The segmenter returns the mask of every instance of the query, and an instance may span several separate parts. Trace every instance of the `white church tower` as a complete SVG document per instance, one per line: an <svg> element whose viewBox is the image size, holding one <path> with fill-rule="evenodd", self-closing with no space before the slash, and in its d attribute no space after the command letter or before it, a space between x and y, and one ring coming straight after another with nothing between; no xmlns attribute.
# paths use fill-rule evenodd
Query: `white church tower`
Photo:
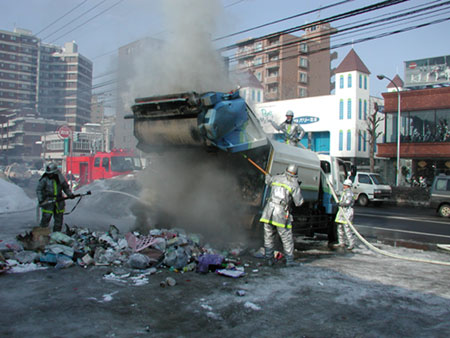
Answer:
<svg viewBox="0 0 450 338"><path fill-rule="evenodd" d="M333 148L331 152L343 158L353 158L357 157L368 158L369 150L367 127L367 119L371 110L370 103L370 87L369 78L370 72L355 51L352 49L346 56L336 69L335 74L335 95L338 107L337 112L338 141L331 145Z"/></svg>

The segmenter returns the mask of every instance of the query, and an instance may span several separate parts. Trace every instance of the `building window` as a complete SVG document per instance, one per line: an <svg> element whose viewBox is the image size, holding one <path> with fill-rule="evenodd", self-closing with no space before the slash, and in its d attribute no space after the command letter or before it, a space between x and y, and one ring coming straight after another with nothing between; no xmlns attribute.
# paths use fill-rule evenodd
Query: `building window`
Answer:
<svg viewBox="0 0 450 338"><path fill-rule="evenodd" d="M348 88L351 88L352 86L352 76L350 73L348 76Z"/></svg>
<svg viewBox="0 0 450 338"><path fill-rule="evenodd" d="M300 88L299 91L299 97L305 97L307 96L307 92L306 88Z"/></svg>
<svg viewBox="0 0 450 338"><path fill-rule="evenodd" d="M263 64L262 63L262 57L260 56L258 57L256 57L254 61L254 64L255 66Z"/></svg>
<svg viewBox="0 0 450 338"><path fill-rule="evenodd" d="M339 108L339 119L342 120L343 120L344 116L344 103L343 99L340 99Z"/></svg>
<svg viewBox="0 0 450 338"><path fill-rule="evenodd" d="M255 46L255 51L261 51L262 49L262 41L260 41L256 43Z"/></svg>
<svg viewBox="0 0 450 338"><path fill-rule="evenodd" d="M351 149L351 130L348 130L347 133L347 151L350 151Z"/></svg>
<svg viewBox="0 0 450 338"><path fill-rule="evenodd" d="M269 62L278 61L279 59L279 53L277 52L275 53L268 54L268 56Z"/></svg>
<svg viewBox="0 0 450 338"><path fill-rule="evenodd" d="M306 58L302 57L300 57L300 67L307 68L308 66L308 60Z"/></svg>
<svg viewBox="0 0 450 338"><path fill-rule="evenodd" d="M269 84L268 87L268 92L271 93L277 93L278 91L278 84L276 83L272 83L274 84Z"/></svg>
<svg viewBox="0 0 450 338"><path fill-rule="evenodd" d="M362 118L362 101L363 100L359 99L358 112L358 119L361 120Z"/></svg>
<svg viewBox="0 0 450 338"><path fill-rule="evenodd" d="M364 120L367 120L367 102L368 101L364 100Z"/></svg>
<svg viewBox="0 0 450 338"><path fill-rule="evenodd" d="M361 146L362 136L360 131L358 134L358 151L361 151Z"/></svg>
<svg viewBox="0 0 450 338"><path fill-rule="evenodd" d="M340 87L341 89L344 88L344 76L342 75L340 75Z"/></svg>
<svg viewBox="0 0 450 338"><path fill-rule="evenodd" d="M364 76L364 89L367 89L367 76Z"/></svg>
<svg viewBox="0 0 450 338"><path fill-rule="evenodd" d="M339 151L342 151L343 149L343 132L341 129L339 132Z"/></svg>
<svg viewBox="0 0 450 338"><path fill-rule="evenodd" d="M256 90L252 89L252 101L255 101L256 95L255 91Z"/></svg>
<svg viewBox="0 0 450 338"><path fill-rule="evenodd" d="M262 73L261 72L257 72L256 74L256 78L260 81L262 80Z"/></svg>
<svg viewBox="0 0 450 338"><path fill-rule="evenodd" d="M272 38L268 40L270 46L271 46L279 44L279 38L277 37L273 38Z"/></svg>
<svg viewBox="0 0 450 338"><path fill-rule="evenodd" d="M303 72L300 72L299 75L299 81L302 83L307 83L307 74Z"/></svg>
<svg viewBox="0 0 450 338"><path fill-rule="evenodd" d="M278 67L276 68L269 68L267 71L267 76L270 77L278 76Z"/></svg>
<svg viewBox="0 0 450 338"><path fill-rule="evenodd" d="M363 75L359 74L359 88L362 88L362 76Z"/></svg>
<svg viewBox="0 0 450 338"><path fill-rule="evenodd" d="M367 142L366 136L367 132L365 130L364 132L363 147L363 151L366 152L366 142L367 144L366 140Z"/></svg>
<svg viewBox="0 0 450 338"><path fill-rule="evenodd" d="M305 53L308 52L308 47L306 43L301 43L300 46L300 51Z"/></svg>
<svg viewBox="0 0 450 338"><path fill-rule="evenodd" d="M347 104L347 118L350 119L352 118L352 100L350 99L348 99Z"/></svg>
<svg viewBox="0 0 450 338"><path fill-rule="evenodd" d="M257 102L261 102L261 92L259 89L257 92Z"/></svg>

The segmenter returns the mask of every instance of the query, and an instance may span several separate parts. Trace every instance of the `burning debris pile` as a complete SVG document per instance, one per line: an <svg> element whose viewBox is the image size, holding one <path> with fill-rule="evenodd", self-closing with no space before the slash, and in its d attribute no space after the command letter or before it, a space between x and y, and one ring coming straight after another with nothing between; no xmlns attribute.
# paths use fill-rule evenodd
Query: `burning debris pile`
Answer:
<svg viewBox="0 0 450 338"><path fill-rule="evenodd" d="M164 268L177 272L195 271L201 273L212 271L231 277L239 277L245 274L239 255L245 250L240 246L230 251L219 251L212 248L207 244L203 245L201 235L187 234L183 229L152 229L146 236L136 232L129 232L122 236L117 228L112 224L107 232L97 231L93 232L86 228L70 227L66 226L66 232L50 232L50 228L35 227L32 231L17 236L18 244L6 244L7 250L0 254L0 272L24 272L53 266L60 269L75 266L85 267L92 266L116 266L127 267L131 269L145 270L134 284L139 285L145 275L153 273L160 268ZM104 278L119 280L130 276L126 274L121 276L109 274Z"/></svg>

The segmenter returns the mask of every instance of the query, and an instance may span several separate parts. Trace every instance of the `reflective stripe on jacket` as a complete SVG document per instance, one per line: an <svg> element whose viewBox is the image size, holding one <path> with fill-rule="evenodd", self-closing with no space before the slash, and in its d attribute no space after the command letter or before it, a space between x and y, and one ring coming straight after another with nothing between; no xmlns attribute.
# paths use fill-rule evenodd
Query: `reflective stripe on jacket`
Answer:
<svg viewBox="0 0 450 338"><path fill-rule="evenodd" d="M285 174L272 177L269 175L266 176L266 184L271 186L271 194L265 206L259 222L267 223L279 227L292 228L292 223L293 219L290 210L290 206L293 202L296 206L300 206L303 202L303 199L299 185L296 177L292 177Z"/></svg>

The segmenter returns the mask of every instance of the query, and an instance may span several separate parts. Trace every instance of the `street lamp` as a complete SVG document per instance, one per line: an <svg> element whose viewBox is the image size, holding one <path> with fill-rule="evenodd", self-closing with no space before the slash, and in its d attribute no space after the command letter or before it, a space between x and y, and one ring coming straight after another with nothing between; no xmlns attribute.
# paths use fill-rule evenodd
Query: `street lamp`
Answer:
<svg viewBox="0 0 450 338"><path fill-rule="evenodd" d="M377 75L377 78L380 80L386 79L392 83L395 87L398 95L398 118L397 123L398 127L397 134L397 165L396 182L396 186L399 186L400 182L400 145L401 125L400 95L400 91L398 87L394 82L393 80L388 77L384 75Z"/></svg>

